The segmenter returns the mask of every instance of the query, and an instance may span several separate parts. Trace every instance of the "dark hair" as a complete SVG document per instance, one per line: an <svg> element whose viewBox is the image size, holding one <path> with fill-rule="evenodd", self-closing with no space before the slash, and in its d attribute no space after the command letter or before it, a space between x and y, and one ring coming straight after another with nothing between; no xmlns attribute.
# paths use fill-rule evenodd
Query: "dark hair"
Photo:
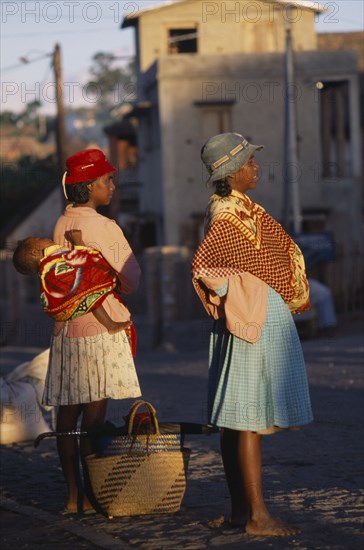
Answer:
<svg viewBox="0 0 364 550"><path fill-rule="evenodd" d="M32 248L29 243L30 243L30 238L28 238L18 242L18 244L14 252L12 260L13 260L13 264L16 270L23 275L35 275L38 271L39 263L32 255Z"/></svg>
<svg viewBox="0 0 364 550"><path fill-rule="evenodd" d="M88 181L74 184L70 184L65 186L67 197L69 201L75 203L80 204L84 204L88 202L89 198L89 191L87 185L97 180L93 179Z"/></svg>
<svg viewBox="0 0 364 550"><path fill-rule="evenodd" d="M227 178L222 178L213 182L215 186L215 193L221 197L225 197L230 195L232 190L230 185L228 182Z"/></svg>

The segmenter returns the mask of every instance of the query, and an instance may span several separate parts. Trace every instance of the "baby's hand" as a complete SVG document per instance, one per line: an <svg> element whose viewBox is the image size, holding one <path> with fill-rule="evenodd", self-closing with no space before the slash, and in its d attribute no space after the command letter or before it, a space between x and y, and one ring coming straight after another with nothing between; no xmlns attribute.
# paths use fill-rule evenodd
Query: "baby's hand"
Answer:
<svg viewBox="0 0 364 550"><path fill-rule="evenodd" d="M73 229L65 232L65 238L74 246L79 246L84 245L82 238L82 231L78 229Z"/></svg>

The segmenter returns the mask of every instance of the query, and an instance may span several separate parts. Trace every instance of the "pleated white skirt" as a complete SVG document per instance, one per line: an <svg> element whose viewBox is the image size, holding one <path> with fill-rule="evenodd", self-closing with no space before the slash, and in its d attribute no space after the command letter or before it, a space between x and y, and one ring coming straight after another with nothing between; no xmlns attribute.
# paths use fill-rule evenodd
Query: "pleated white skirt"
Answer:
<svg viewBox="0 0 364 550"><path fill-rule="evenodd" d="M111 335L107 332L88 337L70 338L65 335L67 331L67 322L62 331L56 336L52 337L49 362L43 397L43 405L68 405L88 403L106 398L121 399L139 397L141 393L137 375L128 339L124 331Z"/></svg>

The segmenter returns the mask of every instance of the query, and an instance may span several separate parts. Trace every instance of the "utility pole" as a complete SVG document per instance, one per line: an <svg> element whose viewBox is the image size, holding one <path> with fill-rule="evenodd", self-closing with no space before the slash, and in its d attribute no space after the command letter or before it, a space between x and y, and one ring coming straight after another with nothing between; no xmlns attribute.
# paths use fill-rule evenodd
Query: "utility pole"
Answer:
<svg viewBox="0 0 364 550"><path fill-rule="evenodd" d="M302 230L302 221L299 192L297 142L297 123L296 118L294 66L292 42L291 30L289 21L286 30L285 74L285 147L284 194L284 210L283 214L284 226L289 231L293 231L294 235L299 235Z"/></svg>
<svg viewBox="0 0 364 550"><path fill-rule="evenodd" d="M63 101L63 82L61 64L61 52L59 44L56 44L53 54L53 64L55 79L56 93L57 113L56 136L58 167L59 176L61 179L65 169L65 163L67 155L66 146L65 116Z"/></svg>

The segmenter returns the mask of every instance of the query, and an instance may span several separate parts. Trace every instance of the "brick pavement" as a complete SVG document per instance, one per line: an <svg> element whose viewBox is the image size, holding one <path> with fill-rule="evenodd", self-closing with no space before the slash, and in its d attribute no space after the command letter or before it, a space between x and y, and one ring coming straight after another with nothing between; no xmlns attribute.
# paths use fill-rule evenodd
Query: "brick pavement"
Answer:
<svg viewBox="0 0 364 550"><path fill-rule="evenodd" d="M36 450L30 442L0 448L1 456L1 541L3 550L16 548L62 550L79 548L169 550L179 548L188 550L210 548L233 549L238 548L361 549L363 545L363 465L363 343L360 324L343 327L337 338L329 340L317 339L304 342L315 417L315 422L298 432L270 436L264 439L264 463L265 491L272 511L302 526L304 531L299 537L282 539L250 537L223 525L212 530L207 523L221 514L229 516L229 501L220 459L218 435L188 437L187 443L192 451L185 496L180 513L169 516L144 516L109 520L101 515L67 517L60 515L66 496L53 439L44 440ZM137 364L144 397L155 405L160 420L204 422L206 385L207 351L204 343L192 351L140 353ZM34 355L38 350L3 348L1 356L2 371ZM130 401L112 403L108 417L117 424L128 409Z"/></svg>

